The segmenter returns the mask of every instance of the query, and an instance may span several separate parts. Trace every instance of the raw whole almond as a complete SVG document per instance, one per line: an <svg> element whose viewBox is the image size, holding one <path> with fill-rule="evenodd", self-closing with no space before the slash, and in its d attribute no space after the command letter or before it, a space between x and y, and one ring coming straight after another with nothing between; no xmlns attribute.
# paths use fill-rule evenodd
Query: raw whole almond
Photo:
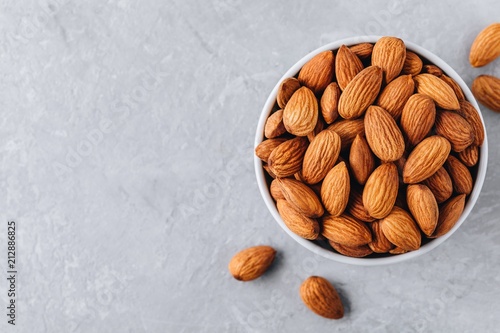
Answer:
<svg viewBox="0 0 500 333"><path fill-rule="evenodd" d="M492 110L496 112L500 112L500 79L496 77L488 75L479 75L473 82L472 87L472 91L474 95L479 102Z"/></svg>
<svg viewBox="0 0 500 333"><path fill-rule="evenodd" d="M288 140L284 138L275 138L273 139L269 139L262 142L255 148L255 152L256 156L260 158L262 161L267 162L269 158L269 157L274 149L284 142Z"/></svg>
<svg viewBox="0 0 500 333"><path fill-rule="evenodd" d="M313 91L316 94L322 93L327 86L332 80L334 73L334 55L332 51L325 51L316 55L303 66L300 71L298 76L298 80L302 85L307 87Z"/></svg>
<svg viewBox="0 0 500 333"><path fill-rule="evenodd" d="M344 315L344 308L339 295L333 286L324 278L316 276L311 276L303 282L300 288L300 296L305 305L316 314L329 319L341 319Z"/></svg>
<svg viewBox="0 0 500 333"><path fill-rule="evenodd" d="M301 87L294 93L286 105L283 114L283 122L285 127L288 132L297 136L305 136L314 130L318 119L318 105L317 100L312 91L306 87Z"/></svg>
<svg viewBox="0 0 500 333"><path fill-rule="evenodd" d="M485 28L478 34L473 43L470 52L469 58L470 64L474 67L480 67L485 65L491 62L495 59L500 55L500 23L493 23Z"/></svg>
<svg viewBox="0 0 500 333"><path fill-rule="evenodd" d="M266 120L266 121L264 133L265 133L265 137L270 138L274 138L286 133L286 129L283 122L283 110L279 110L275 112Z"/></svg>
<svg viewBox="0 0 500 333"><path fill-rule="evenodd" d="M473 129L467 121L461 116L458 113L449 111L441 111L437 113L435 124L437 134L447 139L451 144L451 149L456 152L460 152L469 146L474 142L474 133Z"/></svg>
<svg viewBox="0 0 500 333"><path fill-rule="evenodd" d="M460 194L471 194L473 187L473 180L470 172L468 168L461 162L455 157L450 155L445 163L445 167L449 174L452 180L454 191Z"/></svg>
<svg viewBox="0 0 500 333"><path fill-rule="evenodd" d="M458 155L459 158L463 163L464 164L469 167L474 167L472 166L476 165L479 160L479 150L478 146L472 145L463 150Z"/></svg>
<svg viewBox="0 0 500 333"><path fill-rule="evenodd" d="M434 65L428 64L426 65L424 65L422 71L423 73L427 73L438 77L441 77L443 74L442 70L438 67Z"/></svg>
<svg viewBox="0 0 500 333"><path fill-rule="evenodd" d="M277 93L277 103L279 107L283 109L295 91L299 89L300 85L299 81L295 78L286 78L280 85L280 86Z"/></svg>
<svg viewBox="0 0 500 333"><path fill-rule="evenodd" d="M429 96L421 94L414 94L409 98L404 107L402 112L400 121L401 127L407 138L411 146L414 146L424 139L431 129L435 121L436 111L434 102Z"/></svg>
<svg viewBox="0 0 500 333"><path fill-rule="evenodd" d="M338 104L341 93L338 84L332 81L326 88L320 99L320 105L321 113L326 123L329 124L333 123L339 116L338 111Z"/></svg>
<svg viewBox="0 0 500 333"><path fill-rule="evenodd" d="M308 140L304 137L296 137L282 143L273 150L272 151L268 159L268 165L271 171L278 177L283 178L291 176L301 170L304 155L308 145Z"/></svg>
<svg viewBox="0 0 500 333"><path fill-rule="evenodd" d="M371 217L366 209L363 204L362 193L357 189L351 188L348 206L347 207L347 212L355 218L361 221L366 222L371 222L375 221L375 218Z"/></svg>
<svg viewBox="0 0 500 333"><path fill-rule="evenodd" d="M371 216L377 219L383 218L391 212L398 194L399 180L397 168L393 163L384 163L375 169L368 179L363 191L363 205Z"/></svg>
<svg viewBox="0 0 500 333"><path fill-rule="evenodd" d="M320 229L319 224L315 219L309 218L303 215L295 209L292 205L285 200L277 200L277 208L280 215L283 221L288 228L294 233L301 237L306 239L313 240L317 238L319 234Z"/></svg>
<svg viewBox="0 0 500 333"><path fill-rule="evenodd" d="M404 75L397 78L392 81L383 89L378 98L376 105L380 106L390 114L393 118L398 119L401 115L403 109L406 103L410 97L413 93L415 88L413 79L411 75Z"/></svg>
<svg viewBox="0 0 500 333"><path fill-rule="evenodd" d="M241 251L234 256L229 263L228 267L229 271L234 278L241 281L248 281L253 280L261 276L267 270L274 260L276 252L271 246L254 246Z"/></svg>
<svg viewBox="0 0 500 333"><path fill-rule="evenodd" d="M405 148L405 144L403 136L400 130L392 116L387 111L380 107L376 106L369 106L364 119L366 139L373 153L384 162L389 162L397 160L403 155Z"/></svg>
<svg viewBox="0 0 500 333"><path fill-rule="evenodd" d="M437 227L434 233L430 238L436 238L441 236L449 232L458 221L464 209L465 203L466 194L462 194L448 200L440 209L439 214L439 218Z"/></svg>
<svg viewBox="0 0 500 333"><path fill-rule="evenodd" d="M375 221L375 222L368 224L372 231L372 241L367 245L376 253L386 253L390 251L394 246L387 238L382 231L380 225L380 221Z"/></svg>
<svg viewBox="0 0 500 333"><path fill-rule="evenodd" d="M419 74L421 72L423 65L423 63L419 56L413 52L407 50L406 52L406 56L405 61L403 67L402 74L406 74L414 76Z"/></svg>
<svg viewBox="0 0 500 333"><path fill-rule="evenodd" d="M417 92L422 94L427 95L433 99L437 106L447 110L458 110L460 107L459 102L453 90L447 83L435 76L431 74L420 74L414 77L416 84Z"/></svg>
<svg viewBox="0 0 500 333"><path fill-rule="evenodd" d="M362 222L358 221L352 217L345 214L337 217L329 216L323 217L323 228L322 235L332 241L348 246L355 247L367 244L372 240L371 232L367 226Z"/></svg>
<svg viewBox="0 0 500 333"><path fill-rule="evenodd" d="M389 215L380 221L380 225L383 233L391 243L405 250L410 251L417 250L421 244L421 235L417 225L409 213L402 209L395 206Z"/></svg>
<svg viewBox="0 0 500 333"><path fill-rule="evenodd" d="M423 184L427 186L431 191L434 195L438 204L442 203L450 198L453 192L453 184L451 179L448 173L443 166L441 167L430 177L423 181Z"/></svg>
<svg viewBox="0 0 500 333"><path fill-rule="evenodd" d="M387 84L400 74L404 65L406 57L406 48L404 43L401 39L393 37L382 37L375 43L372 54L372 65L378 66L382 69L385 83Z"/></svg>
<svg viewBox="0 0 500 333"><path fill-rule="evenodd" d="M444 163L448 157L451 149L451 143L446 139L439 136L432 136L425 139L418 144L410 154L404 167L403 172L403 182L409 184L418 183L432 176Z"/></svg>
<svg viewBox="0 0 500 333"><path fill-rule="evenodd" d="M439 208L433 193L427 186L420 184L415 184L407 186L407 201L408 207L411 213L421 230L428 236L432 235L437 225L439 213Z"/></svg>
<svg viewBox="0 0 500 333"><path fill-rule="evenodd" d="M350 177L345 162L341 162L330 170L323 181L321 189L321 198L326 210L333 216L338 216L343 213L349 200L350 186Z"/></svg>
<svg viewBox="0 0 500 333"><path fill-rule="evenodd" d="M306 151L303 162L302 173L303 181L309 184L314 184L319 182L324 179L327 174L332 168L337 160L341 149L341 140L339 135L333 131L322 131L313 139Z"/></svg>
<svg viewBox="0 0 500 333"><path fill-rule="evenodd" d="M370 57L372 53L373 49L373 44L369 43L361 43L350 47L350 50L355 54L361 59L365 59Z"/></svg>
<svg viewBox="0 0 500 333"><path fill-rule="evenodd" d="M349 155L349 162L352 173L354 177L359 184L364 185L370 175L373 171L375 167L375 159L373 154L365 138L359 135L358 134L352 143Z"/></svg>
<svg viewBox="0 0 500 333"><path fill-rule="evenodd" d="M484 137L484 128L483 123L479 114L475 107L469 102L463 99L460 103L460 109L455 111L460 115L469 123L473 130L474 134L474 145L479 146L483 145Z"/></svg>
<svg viewBox="0 0 500 333"><path fill-rule="evenodd" d="M364 68L359 58L346 46L342 45L339 49L336 56L335 61L335 70L337 83L341 90L344 90L352 79Z"/></svg>
<svg viewBox="0 0 500 333"><path fill-rule="evenodd" d="M345 255L346 256L359 258L361 257L365 257L373 253L373 250L367 245L363 245L355 247L352 247L348 246L328 240L329 243L332 247L334 249L341 254Z"/></svg>
<svg viewBox="0 0 500 333"><path fill-rule="evenodd" d="M340 96L338 109L339 115L346 119L352 119L359 118L364 113L368 106L372 104L379 94L382 81L382 70L376 66L369 66L357 74L349 83Z"/></svg>
<svg viewBox="0 0 500 333"><path fill-rule="evenodd" d="M365 135L364 123L364 119L355 119L353 120L343 120L337 121L330 125L327 129L336 132L340 136L341 140L341 149L344 150L350 146L357 135Z"/></svg>
<svg viewBox="0 0 500 333"><path fill-rule="evenodd" d="M277 181L286 200L298 211L306 217L316 218L322 216L324 212L323 206L313 190L306 185L296 180L288 178L278 178Z"/></svg>
<svg viewBox="0 0 500 333"><path fill-rule="evenodd" d="M465 96L461 88L456 81L451 78L443 74L440 78L441 79L447 83L453 90L454 91L456 96L459 101L465 100Z"/></svg>
<svg viewBox="0 0 500 333"><path fill-rule="evenodd" d="M281 199L285 200L285 198L281 189L276 178L271 182L270 187L270 191L271 197L275 200L273 201L277 201Z"/></svg>

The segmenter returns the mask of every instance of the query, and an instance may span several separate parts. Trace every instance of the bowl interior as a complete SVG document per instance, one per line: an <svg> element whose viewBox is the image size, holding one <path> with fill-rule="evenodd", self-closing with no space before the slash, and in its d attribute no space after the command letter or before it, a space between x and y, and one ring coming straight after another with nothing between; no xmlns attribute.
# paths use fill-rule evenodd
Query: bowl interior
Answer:
<svg viewBox="0 0 500 333"><path fill-rule="evenodd" d="M254 155L254 163L259 190L271 214L283 229L297 242L311 251L326 258L339 262L357 265L371 266L401 262L426 253L435 248L446 240L456 231L469 215L477 200L484 182L487 167L488 153L487 137L486 132L484 142L480 149L480 158L475 170L476 172L474 187L472 192L467 200L464 210L460 218L454 226L447 234L423 244L420 249L403 254L384 257L364 258L358 258L348 257L328 250L313 242L302 238L289 230L284 223L279 214L271 196L261 160ZM328 50L335 50L344 44L349 46L364 42L374 43L382 36L358 36L344 39L327 44L311 52L301 59L288 70L278 82L267 99L259 119L255 140L255 147L263 141L264 125L275 104L278 89L281 82L286 78L295 76L306 62L318 53ZM445 73L459 84L464 93L466 98L478 111L484 127L484 121L478 104L468 87L458 74L443 60L429 51L415 44L405 40L406 47L442 69Z"/></svg>

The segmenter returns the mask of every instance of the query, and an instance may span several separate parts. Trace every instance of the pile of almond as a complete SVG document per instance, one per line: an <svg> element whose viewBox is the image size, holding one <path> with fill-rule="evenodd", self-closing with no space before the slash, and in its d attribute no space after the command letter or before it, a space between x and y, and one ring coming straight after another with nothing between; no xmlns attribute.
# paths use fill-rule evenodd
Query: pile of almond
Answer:
<svg viewBox="0 0 500 333"><path fill-rule="evenodd" d="M296 76L284 80L279 87L275 106L265 125L265 140L256 147L255 153L263 162L263 167L269 175L269 189L284 222L291 231L306 239L315 240L343 255L355 257L380 256L375 254L399 254L419 249L422 243L445 234L455 225L474 186L475 167L480 157L480 148L484 139L483 123L475 107L467 101L459 85L443 71L407 48L401 39L393 37L382 37L375 44L363 43L320 53L304 65Z"/></svg>

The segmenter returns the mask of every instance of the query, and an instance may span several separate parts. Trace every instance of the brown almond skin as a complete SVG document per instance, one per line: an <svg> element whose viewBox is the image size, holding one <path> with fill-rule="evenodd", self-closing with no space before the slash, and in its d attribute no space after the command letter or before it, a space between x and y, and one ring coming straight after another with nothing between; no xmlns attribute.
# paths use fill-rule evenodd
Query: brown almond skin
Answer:
<svg viewBox="0 0 500 333"><path fill-rule="evenodd" d="M474 67L481 67L491 62L499 56L500 56L500 23L493 23L488 26L479 33L475 39L471 47L469 58L470 64Z"/></svg>
<svg viewBox="0 0 500 333"><path fill-rule="evenodd" d="M367 111L364 119L366 139L373 153L384 162L390 162L398 160L403 154L405 150L405 142L401 131L392 117L387 111L380 107L376 106L370 106Z"/></svg>
<svg viewBox="0 0 500 333"><path fill-rule="evenodd" d="M305 136L314 130L318 120L318 102L312 91L306 87L301 87L294 93L286 105L283 112L283 122L285 127L288 132L297 136Z"/></svg>
<svg viewBox="0 0 500 333"><path fill-rule="evenodd" d="M373 49L373 44L369 43L359 43L361 44L357 44L350 47L350 50L355 54L361 59L365 59L370 57L372 53Z"/></svg>
<svg viewBox="0 0 500 333"><path fill-rule="evenodd" d="M338 85L342 91L346 88L350 81L364 68L362 62L347 46L343 45L338 49L335 61L335 68L336 78Z"/></svg>
<svg viewBox="0 0 500 333"><path fill-rule="evenodd" d="M366 224L348 215L345 214L337 217L327 215L323 219L323 226L322 235L328 239L337 243L352 247L355 247L367 244L372 240L371 232L370 231Z"/></svg>
<svg viewBox="0 0 500 333"><path fill-rule="evenodd" d="M373 250L367 245L363 245L355 247L351 247L338 243L328 240L329 244L331 245L333 249L342 254L346 256L358 258L365 257L373 253Z"/></svg>
<svg viewBox="0 0 500 333"><path fill-rule="evenodd" d="M452 180L454 191L460 194L471 194L473 187L473 182L471 174L468 168L461 162L455 157L450 155L445 163L445 167L449 174Z"/></svg>
<svg viewBox="0 0 500 333"><path fill-rule="evenodd" d="M409 252L409 251L399 247L396 247L394 248L389 251L389 253L394 255L403 254Z"/></svg>
<svg viewBox="0 0 500 333"><path fill-rule="evenodd" d="M311 276L303 282L300 288L300 295L302 300L307 307L316 314L329 319L341 319L344 315L344 308L339 295L333 286L324 278L316 276Z"/></svg>
<svg viewBox="0 0 500 333"><path fill-rule="evenodd" d="M302 175L303 181L309 184L315 184L324 179L327 174L332 168L337 160L341 149L341 138L335 131L322 131L313 139L306 151L303 162L302 171Z"/></svg>
<svg viewBox="0 0 500 333"><path fill-rule="evenodd" d="M340 136L341 140L341 150L344 150L350 147L353 141L357 135L363 136L365 133L364 123L364 119L360 119L348 120L343 119L335 122L328 127L327 130L331 130L336 132Z"/></svg>
<svg viewBox="0 0 500 333"><path fill-rule="evenodd" d="M496 112L500 112L500 79L496 77L489 75L480 75L473 81L472 88L472 92L475 97L479 102L492 110Z"/></svg>
<svg viewBox="0 0 500 333"><path fill-rule="evenodd" d="M417 92L422 94L427 95L433 99L437 106L446 110L458 110L460 107L459 102L452 88L445 82L432 74L425 74L420 74L414 77L416 85Z"/></svg>
<svg viewBox="0 0 500 333"><path fill-rule="evenodd" d="M452 89L455 93L456 96L459 101L465 100L465 96L462 90L456 81L450 77L447 77L449 76L443 74L440 78L441 79L447 83Z"/></svg>
<svg viewBox="0 0 500 333"><path fill-rule="evenodd" d="M350 177L345 162L340 162L328 172L322 184L321 191L321 198L326 210L333 216L338 216L343 213L349 201L350 185Z"/></svg>
<svg viewBox="0 0 500 333"><path fill-rule="evenodd" d="M411 146L414 146L423 140L428 133L429 133L435 122L436 111L434 102L429 96L417 93L410 97L403 108L400 121L402 131L404 132Z"/></svg>
<svg viewBox="0 0 500 333"><path fill-rule="evenodd" d="M439 209L438 204L431 190L427 186L420 184L416 184L407 186L407 201L408 207L411 213L421 230L428 236L432 235L437 225L439 214Z"/></svg>
<svg viewBox="0 0 500 333"><path fill-rule="evenodd" d="M475 107L469 102L465 100L460 100L460 109L455 111L469 123L473 130L474 134L474 140L473 144L477 146L482 146L484 139L484 126L481 119L479 114Z"/></svg>
<svg viewBox="0 0 500 333"><path fill-rule="evenodd" d="M270 139L262 141L255 149L255 153L257 157L258 157L263 161L267 163L269 157L274 149L284 142L288 140L284 138L272 138L274 139Z"/></svg>
<svg viewBox="0 0 500 333"><path fill-rule="evenodd" d="M447 111L438 111L436 117L435 126L437 134L447 139L451 144L451 149L456 152L459 152L465 149L474 142L474 133L473 129L465 119L455 112Z"/></svg>
<svg viewBox="0 0 500 333"><path fill-rule="evenodd" d="M299 212L289 203L285 200L277 200L277 208L280 215L283 221L288 228L293 232L299 236L306 239L313 240L317 238L320 231L320 227L318 222L314 219L307 217L303 215Z"/></svg>
<svg viewBox="0 0 500 333"><path fill-rule="evenodd" d="M282 109L284 108L294 92L300 88L300 84L298 80L295 78L286 78L280 85L277 95L277 100L278 106Z"/></svg>
<svg viewBox="0 0 500 333"><path fill-rule="evenodd" d="M277 179L273 179L273 180L270 185L270 193L272 198L276 201L281 200L279 199L285 200L285 196L284 196L282 191L278 183Z"/></svg>
<svg viewBox="0 0 500 333"><path fill-rule="evenodd" d="M387 238L383 233L378 220L368 225L372 231L372 242L368 243L368 245L373 252L378 253L386 253L390 251L394 246Z"/></svg>
<svg viewBox="0 0 500 333"><path fill-rule="evenodd" d="M422 72L422 73L426 73L439 77L441 77L443 74L442 70L438 67L434 65L426 64L428 65L423 65Z"/></svg>
<svg viewBox="0 0 500 333"><path fill-rule="evenodd" d="M358 134L352 143L350 150L349 157L349 162L352 173L355 179L360 185L364 185L370 175L373 171L375 167L375 159L373 154L365 138L359 135Z"/></svg>
<svg viewBox="0 0 500 333"><path fill-rule="evenodd" d="M478 163L479 159L479 147L475 145L471 145L464 150L459 153L458 156L461 162L464 164L468 167L472 167Z"/></svg>
<svg viewBox="0 0 500 333"><path fill-rule="evenodd" d="M265 137L270 138L274 138L286 133L286 129L283 122L283 110L279 110L270 115L266 121L264 132L265 133Z"/></svg>
<svg viewBox="0 0 500 333"><path fill-rule="evenodd" d="M376 66L369 66L357 74L349 83L340 96L338 109L339 115L345 119L353 119L361 117L365 111L376 99L380 91L382 80L382 70Z"/></svg>
<svg viewBox="0 0 500 333"><path fill-rule="evenodd" d="M466 194L461 194L457 196L450 199L445 203L444 203L440 209L439 216L438 224L434 233L430 238L436 238L444 235L450 231L459 219L464 209Z"/></svg>
<svg viewBox="0 0 500 333"><path fill-rule="evenodd" d="M273 150L272 151L268 159L268 165L271 171L278 177L283 178L291 176L301 170L304 155L308 146L308 140L304 137L296 137L282 143Z"/></svg>
<svg viewBox="0 0 500 333"><path fill-rule="evenodd" d="M409 155L403 170L403 182L409 184L418 183L432 176L445 162L451 150L451 143L446 139L439 136L431 136L419 143Z"/></svg>
<svg viewBox="0 0 500 333"><path fill-rule="evenodd" d="M411 75L402 75L392 81L383 89L378 98L376 105L380 106L390 114L394 119L399 119L406 103L413 93L415 88L414 82Z"/></svg>
<svg viewBox="0 0 500 333"><path fill-rule="evenodd" d="M372 65L380 67L383 71L384 81L386 84L390 82L400 74L403 68L406 57L406 48L404 43L401 39L394 37L382 37L375 43L372 54Z"/></svg>
<svg viewBox="0 0 500 333"><path fill-rule="evenodd" d="M276 252L271 246L254 246L241 251L234 256L229 263L228 267L229 271L234 278L241 281L248 281L256 279L264 274L274 260Z"/></svg>
<svg viewBox="0 0 500 333"><path fill-rule="evenodd" d="M276 177L276 176L270 169L268 165L264 163L263 166L263 168L271 178L275 179Z"/></svg>
<svg viewBox="0 0 500 333"><path fill-rule="evenodd" d="M316 55L303 66L300 71L298 77L300 84L309 88L316 94L322 93L327 86L332 81L334 74L334 55L332 51L325 51Z"/></svg>
<svg viewBox="0 0 500 333"><path fill-rule="evenodd" d="M338 104L341 92L339 87L336 82L331 82L326 88L320 99L320 105L321 113L326 123L329 124L333 123L339 116L338 111Z"/></svg>
<svg viewBox="0 0 500 333"><path fill-rule="evenodd" d="M311 189L306 185L299 181L289 178L278 178L277 181L286 200L298 211L302 214L308 217L315 218L322 216L324 213L323 207L319 199L312 189Z"/></svg>
<svg viewBox="0 0 500 333"><path fill-rule="evenodd" d="M359 190L355 188L351 188L348 206L346 209L348 214L352 215L355 218L361 221L366 222L374 222L376 219L369 215L368 211L366 209L363 204L362 194Z"/></svg>
<svg viewBox="0 0 500 333"><path fill-rule="evenodd" d="M445 168L441 167L431 176L423 181L423 184L427 186L431 191L434 195L438 204L442 203L450 198L453 192L453 184L451 178Z"/></svg>
<svg viewBox="0 0 500 333"><path fill-rule="evenodd" d="M423 65L423 63L419 56L413 52L407 50L406 52L406 56L402 71L402 74L412 75L413 76L417 75L421 72Z"/></svg>
<svg viewBox="0 0 500 333"><path fill-rule="evenodd" d="M315 127L313 131L308 134L307 137L310 143L311 141L323 130L325 126L325 122L318 116L318 119Z"/></svg>
<svg viewBox="0 0 500 333"><path fill-rule="evenodd" d="M421 244L421 236L419 228L409 213L399 207L395 206L389 215L380 221L381 228L384 234L391 243L405 250L410 251L417 250Z"/></svg>
<svg viewBox="0 0 500 333"><path fill-rule="evenodd" d="M368 179L363 191L363 205L371 216L377 219L383 218L391 212L397 197L399 185L399 180L397 168L394 163L384 163L375 169Z"/></svg>

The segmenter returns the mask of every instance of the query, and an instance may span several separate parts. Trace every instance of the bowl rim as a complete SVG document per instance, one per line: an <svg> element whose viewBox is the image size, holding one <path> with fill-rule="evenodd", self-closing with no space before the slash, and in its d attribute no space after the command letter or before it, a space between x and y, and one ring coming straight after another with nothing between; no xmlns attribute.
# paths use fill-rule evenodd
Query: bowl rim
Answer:
<svg viewBox="0 0 500 333"><path fill-rule="evenodd" d="M293 233L284 223L277 210L276 205L270 194L265 177L262 161L254 154L254 164L258 186L262 197L271 214L284 231L298 243L307 249L325 258L342 263L363 266L375 266L398 263L420 256L431 251L447 240L463 224L475 205L480 194L486 176L488 157L488 145L486 129L483 117L478 104L467 85L454 69L438 56L415 43L404 40L407 49L425 58L442 69L447 75L455 80L464 92L466 98L477 110L484 128L484 142L480 149L480 157L475 184L460 218L451 230L446 234L423 245L417 250L398 255L378 258L357 258L345 256L326 249ZM374 43L383 36L367 35L365 36L358 36L341 39L324 45L310 52L290 67L279 80L268 97L261 112L255 136L254 148L263 141L265 123L275 104L278 88L284 79L295 76L305 63L320 52L337 49L344 44L348 46L365 42Z"/></svg>

